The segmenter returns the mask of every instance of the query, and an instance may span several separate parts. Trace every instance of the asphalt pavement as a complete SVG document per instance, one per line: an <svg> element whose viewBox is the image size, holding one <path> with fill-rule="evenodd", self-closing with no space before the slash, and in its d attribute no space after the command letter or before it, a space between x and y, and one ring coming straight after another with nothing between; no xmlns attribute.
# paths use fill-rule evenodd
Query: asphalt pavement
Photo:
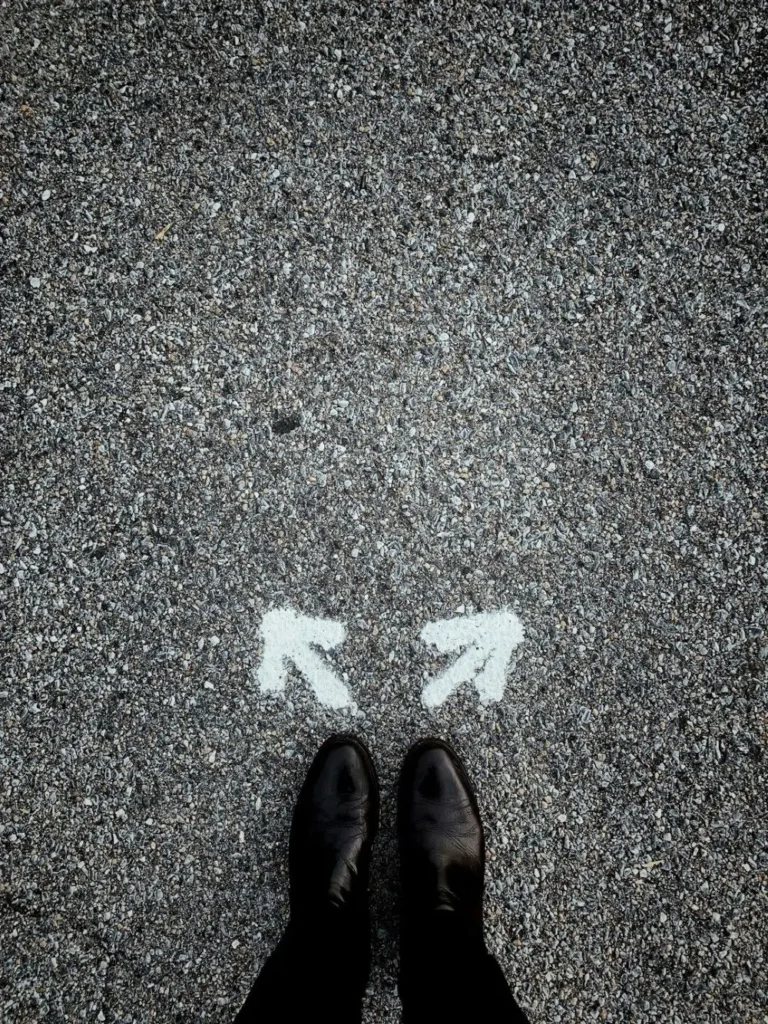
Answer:
<svg viewBox="0 0 768 1024"><path fill-rule="evenodd" d="M0 1019L7 1022L229 1022L287 921L287 833L292 801L315 750L331 731L351 728L369 743L384 787L383 824L374 865L375 960L365 1019L398 1021L393 785L409 743L431 733L452 741L475 781L487 832L487 940L534 1024L577 1021L764 1024L768 1019L768 571L766 564L768 493L768 7L748 2L420 3L8 0L0 6ZM525 631L483 695L472 681L429 687L457 658L431 642L450 621L490 614ZM266 614L330 620L328 645L307 648L335 684L316 690L298 666L278 656L264 669Z"/></svg>

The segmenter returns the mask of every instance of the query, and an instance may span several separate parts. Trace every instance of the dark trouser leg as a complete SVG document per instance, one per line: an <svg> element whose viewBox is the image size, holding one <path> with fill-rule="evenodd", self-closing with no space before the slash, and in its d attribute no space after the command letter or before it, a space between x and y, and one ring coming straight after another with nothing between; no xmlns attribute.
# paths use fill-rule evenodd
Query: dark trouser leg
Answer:
<svg viewBox="0 0 768 1024"><path fill-rule="evenodd" d="M456 913L437 910L421 919L403 922L399 990L403 1008L403 1024L465 1024L475 1021L487 1024L527 1024L527 1018L517 1004L497 962L487 951L481 935L471 933Z"/></svg>
<svg viewBox="0 0 768 1024"><path fill-rule="evenodd" d="M291 920L277 947L265 964L234 1024L307 1024L312 1021L332 1021L336 1024L360 1024L362 1001L370 968L370 938L367 920L348 911L330 911L322 918L299 922Z"/></svg>

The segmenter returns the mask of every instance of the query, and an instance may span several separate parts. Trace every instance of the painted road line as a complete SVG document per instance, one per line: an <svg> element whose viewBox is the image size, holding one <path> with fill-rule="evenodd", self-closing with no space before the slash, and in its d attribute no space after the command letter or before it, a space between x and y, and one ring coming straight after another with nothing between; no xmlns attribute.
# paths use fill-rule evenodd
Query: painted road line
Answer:
<svg viewBox="0 0 768 1024"><path fill-rule="evenodd" d="M298 613L289 608L271 610L265 615L261 625L261 633L264 645L264 654L257 676L261 693L282 693L285 689L289 663L293 664L306 679L321 704L337 709L351 706L353 702L348 687L329 667L314 647L328 651L340 645L346 638L346 628L343 623L329 619L312 618Z"/></svg>
<svg viewBox="0 0 768 1024"><path fill-rule="evenodd" d="M464 683L474 684L482 703L501 700L504 692L509 661L513 651L523 640L524 630L520 619L509 611L498 611L448 619L426 624L420 635L422 640L437 647L441 653L463 652L450 666L427 684L422 695L423 704L428 707L439 706Z"/></svg>

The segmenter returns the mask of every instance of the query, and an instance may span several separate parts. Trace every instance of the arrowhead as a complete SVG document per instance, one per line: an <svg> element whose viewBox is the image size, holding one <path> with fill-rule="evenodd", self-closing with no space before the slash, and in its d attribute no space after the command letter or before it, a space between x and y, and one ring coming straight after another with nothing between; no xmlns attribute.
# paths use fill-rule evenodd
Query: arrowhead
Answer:
<svg viewBox="0 0 768 1024"><path fill-rule="evenodd" d="M271 610L265 615L261 625L261 632L264 644L264 653L258 676L261 692L282 692L285 687L289 661L306 678L320 703L335 708L341 708L352 704L351 694L346 686L328 666L315 649L332 650L346 639L346 628L342 623L329 619L317 619L299 614L289 608Z"/></svg>
<svg viewBox="0 0 768 1024"><path fill-rule="evenodd" d="M511 612L501 611L454 618L427 624L421 632L421 639L437 647L441 653L462 652L453 664L426 685L422 695L423 703L428 707L440 706L462 683L473 683L483 703L501 700L504 692L508 663L513 651L523 639L524 631L520 619Z"/></svg>

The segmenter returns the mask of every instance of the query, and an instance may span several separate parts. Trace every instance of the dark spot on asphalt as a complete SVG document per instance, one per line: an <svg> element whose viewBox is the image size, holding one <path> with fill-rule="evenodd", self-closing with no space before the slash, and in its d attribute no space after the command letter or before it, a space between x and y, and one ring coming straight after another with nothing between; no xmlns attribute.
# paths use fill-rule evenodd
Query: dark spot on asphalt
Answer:
<svg viewBox="0 0 768 1024"><path fill-rule="evenodd" d="M284 435L289 433L298 428L301 424L301 417L297 414L283 416L279 416L274 419L272 423L272 432L277 435Z"/></svg>

